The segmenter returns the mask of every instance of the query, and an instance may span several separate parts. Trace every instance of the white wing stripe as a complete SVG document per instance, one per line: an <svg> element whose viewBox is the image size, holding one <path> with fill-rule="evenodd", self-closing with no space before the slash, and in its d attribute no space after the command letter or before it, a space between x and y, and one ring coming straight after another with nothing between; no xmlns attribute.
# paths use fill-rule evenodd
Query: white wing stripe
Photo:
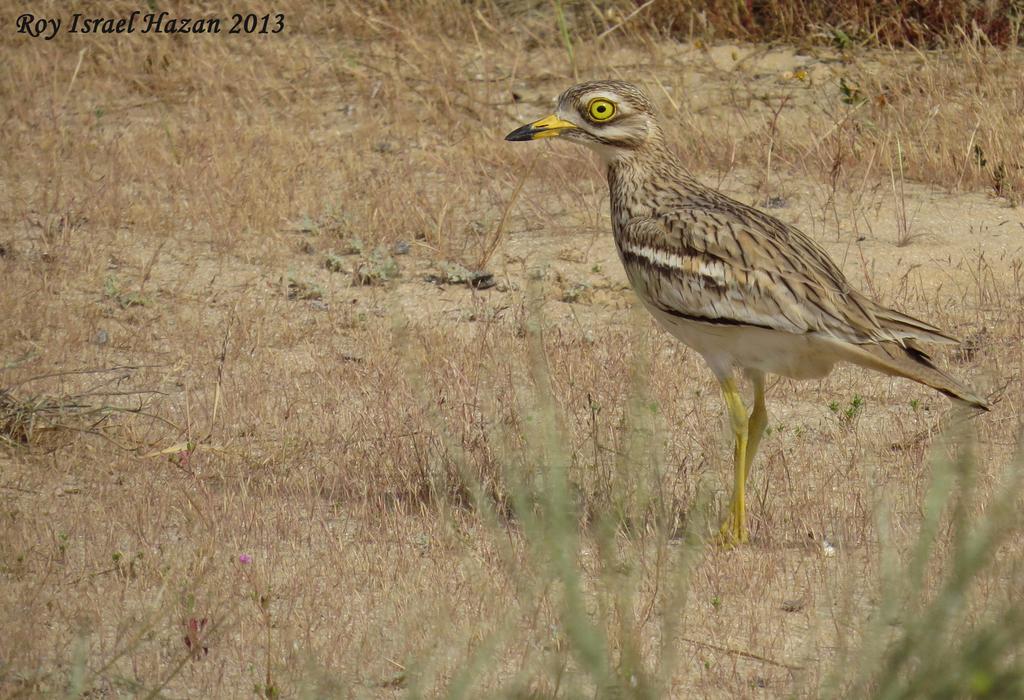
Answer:
<svg viewBox="0 0 1024 700"><path fill-rule="evenodd" d="M623 244L623 252L642 258L655 265L673 269L690 274L694 274L708 277L725 285L726 281L724 266L721 262L709 262L693 256L682 256L676 253L657 248L632 244L627 242Z"/></svg>

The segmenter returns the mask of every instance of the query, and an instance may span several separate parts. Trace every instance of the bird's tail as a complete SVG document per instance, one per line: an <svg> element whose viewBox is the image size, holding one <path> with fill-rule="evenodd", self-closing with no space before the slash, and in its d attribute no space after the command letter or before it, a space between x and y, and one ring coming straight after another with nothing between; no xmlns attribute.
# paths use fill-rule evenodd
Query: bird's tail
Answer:
<svg viewBox="0 0 1024 700"><path fill-rule="evenodd" d="M839 352L847 361L894 376L904 377L928 386L956 400L982 410L989 410L989 404L965 384L936 367L929 355L925 352L912 340L905 340L901 343L887 342L860 345L837 341L842 347Z"/></svg>

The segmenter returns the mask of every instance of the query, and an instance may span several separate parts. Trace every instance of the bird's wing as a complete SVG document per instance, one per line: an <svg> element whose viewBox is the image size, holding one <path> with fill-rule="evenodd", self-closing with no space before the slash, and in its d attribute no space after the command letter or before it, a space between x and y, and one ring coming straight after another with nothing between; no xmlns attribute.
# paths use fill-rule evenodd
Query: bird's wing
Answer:
<svg viewBox="0 0 1024 700"><path fill-rule="evenodd" d="M905 338L948 339L937 328L877 305L852 288L837 266L822 249L803 233L764 213L737 203L727 206L707 205L660 210L650 217L632 219L618 232L617 241L630 280L645 292L650 301L668 314L714 323L761 327L795 334L820 333L854 344L894 341L901 344Z"/></svg>

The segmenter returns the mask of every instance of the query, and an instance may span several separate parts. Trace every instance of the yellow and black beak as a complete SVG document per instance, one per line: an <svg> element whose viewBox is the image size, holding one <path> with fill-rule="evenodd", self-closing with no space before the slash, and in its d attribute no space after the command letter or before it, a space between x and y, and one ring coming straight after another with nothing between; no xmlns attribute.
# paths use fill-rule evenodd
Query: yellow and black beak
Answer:
<svg viewBox="0 0 1024 700"><path fill-rule="evenodd" d="M508 134L505 139L509 141L526 141L559 136L567 131L577 129L576 125L568 121L558 118L555 114L520 127Z"/></svg>

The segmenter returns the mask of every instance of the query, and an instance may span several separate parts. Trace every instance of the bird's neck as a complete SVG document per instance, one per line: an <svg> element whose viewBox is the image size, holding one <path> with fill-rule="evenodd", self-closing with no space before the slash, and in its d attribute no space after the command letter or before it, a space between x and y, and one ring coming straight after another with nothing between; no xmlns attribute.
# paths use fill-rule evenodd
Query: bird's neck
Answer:
<svg viewBox="0 0 1024 700"><path fill-rule="evenodd" d="M691 200L695 201L703 196L708 189L691 176L678 158L661 140L657 139L631 150L622 152L614 159L606 160L607 175L610 191L613 221L623 223L634 218L653 216L660 209L672 203L676 206Z"/></svg>

